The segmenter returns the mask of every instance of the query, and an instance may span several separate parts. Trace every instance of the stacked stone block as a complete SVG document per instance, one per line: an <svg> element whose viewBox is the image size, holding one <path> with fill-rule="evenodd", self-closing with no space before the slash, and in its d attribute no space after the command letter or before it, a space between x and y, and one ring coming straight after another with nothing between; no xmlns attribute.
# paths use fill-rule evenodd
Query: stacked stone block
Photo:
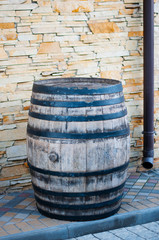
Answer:
<svg viewBox="0 0 159 240"><path fill-rule="evenodd" d="M33 81L58 77L98 77L116 79L121 80L124 88L125 98L127 106L131 132L131 141L130 166L134 169L141 164L143 140L142 132L143 124L143 0L137 0L31 0L0 0L0 114L0 156L1 172L0 176L1 184L1 191L22 190L20 189L30 187L30 177L26 162L26 129L31 92ZM155 5L155 132L159 133L159 104L158 100L159 94L159 56L158 52L159 44L159 0L156 0ZM157 134L155 137L155 167L158 167L159 159L159 138Z"/></svg>

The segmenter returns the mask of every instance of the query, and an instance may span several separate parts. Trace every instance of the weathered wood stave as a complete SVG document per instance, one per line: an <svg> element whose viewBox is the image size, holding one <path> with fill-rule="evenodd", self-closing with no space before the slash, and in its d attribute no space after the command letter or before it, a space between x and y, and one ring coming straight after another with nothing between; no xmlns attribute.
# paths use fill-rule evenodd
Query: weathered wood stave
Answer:
<svg viewBox="0 0 159 240"><path fill-rule="evenodd" d="M124 103L123 94L120 88L119 92L104 94L74 95L56 94L33 92L32 97L32 102L30 110L31 113L40 113L40 117L44 115L51 115L49 120L43 119L38 119L38 115L29 116L28 127L37 131L28 131L28 159L31 169L32 178L38 209L44 214L56 218L70 220L91 220L108 216L114 213L119 209L124 183L126 179L127 165L129 158L129 135L128 124L126 114L126 108ZM97 172L104 169L120 168L116 172L92 176L55 176L37 171L35 167L39 169L49 170L55 172L83 173L96 171ZM99 115L119 113L124 112L122 116L115 119L99 120ZM122 131L127 128L127 131L118 136L105 137L102 132L118 132ZM44 132L54 132L53 137L48 137L35 134L42 129ZM98 121L92 121L85 119L81 121L77 119L80 117L94 116L98 115ZM51 161L50 156L55 153L59 156L58 161ZM54 119L54 116L59 116L70 117L61 121ZM90 193L94 191L94 196L78 196L81 193ZM55 138L55 133L61 133L62 139L58 134ZM68 197L69 193L73 193L72 197ZM65 207L61 208L57 208L63 204ZM108 105L104 106L105 99ZM56 192L55 196L49 193ZM70 209L70 206L75 207L76 209ZM90 208L92 203L95 207ZM120 167L125 165L125 169ZM112 193L110 189L115 189ZM109 205L103 203L110 202ZM51 206L47 205L49 201ZM73 121L69 118L73 117ZM78 121L74 121L75 117ZM88 140L85 136L89 136ZM109 189L109 193L105 190ZM69 205L67 209L65 205ZM81 205L80 210L77 209ZM41 157L44 160L40 161ZM81 210L83 205L83 212ZM103 191L103 193L97 194ZM78 195L75 197L74 194Z"/></svg>

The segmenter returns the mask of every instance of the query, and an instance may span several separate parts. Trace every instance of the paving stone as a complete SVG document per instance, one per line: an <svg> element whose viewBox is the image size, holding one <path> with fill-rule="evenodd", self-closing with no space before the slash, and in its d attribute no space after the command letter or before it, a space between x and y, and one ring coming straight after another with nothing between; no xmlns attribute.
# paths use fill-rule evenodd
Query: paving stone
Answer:
<svg viewBox="0 0 159 240"><path fill-rule="evenodd" d="M80 237L75 238L78 240L96 240L98 239L91 234L87 234L89 235L85 235Z"/></svg>
<svg viewBox="0 0 159 240"><path fill-rule="evenodd" d="M36 210L34 195L33 190L28 190L20 193L12 193L2 197L0 200L1 207L0 209L3 214L0 218L0 226L4 225L7 226L19 223L27 224L35 229L41 229L45 227L50 227L68 223L68 222L54 220L54 221L43 216ZM154 195L151 199L149 196L150 191L152 191L156 185L146 187L139 189L132 188L133 184L135 184L134 186L141 186L134 182L132 184L128 184L129 188L125 188L124 196L122 200L122 204L118 214L121 214L130 211L134 211L134 210L157 206L159 203L159 199ZM103 239L112 239L108 237L113 236L112 240L116 239L136 240L145 239L142 232L140 235L136 232L129 231L129 229L125 230L125 235L121 236L116 234L111 232L102 233ZM145 231L148 237L152 236L151 239L156 237L155 233L152 229L148 229L148 226L145 226ZM21 231L30 231L30 227L23 228L22 226ZM90 238L96 239L100 238L95 235L93 236L88 235L90 239L93 240ZM129 237L127 234L128 230L129 232ZM140 200L143 198L144 196L144 200ZM143 183L142 181L138 183ZM155 195L159 196L159 194ZM107 236L104 235L107 234ZM83 238L80 239L83 240ZM147 184L147 179L146 182ZM120 231L121 233L121 228Z"/></svg>
<svg viewBox="0 0 159 240"><path fill-rule="evenodd" d="M14 217L16 214L16 213L11 212L8 212L2 216Z"/></svg>
<svg viewBox="0 0 159 240"><path fill-rule="evenodd" d="M154 187L156 185L153 183L145 183L145 186L149 186Z"/></svg>
<svg viewBox="0 0 159 240"><path fill-rule="evenodd" d="M138 209L133 207L129 204L126 204L122 206L123 209L129 211L127 212L132 211L136 211Z"/></svg>
<svg viewBox="0 0 159 240"><path fill-rule="evenodd" d="M142 188L140 191L140 193L149 193L153 190L151 189L146 189Z"/></svg>
<svg viewBox="0 0 159 240"><path fill-rule="evenodd" d="M129 195L127 194L125 198L126 199L132 199L136 196L130 195Z"/></svg>
<svg viewBox="0 0 159 240"><path fill-rule="evenodd" d="M98 233L96 234L92 234L97 238L91 239L93 240L97 239L96 240L98 239L103 240L108 240L106 239L113 240L117 240L122 239L118 237L113 234L113 233L107 231L105 232ZM84 240L86 239L82 239L80 240Z"/></svg>
<svg viewBox="0 0 159 240"><path fill-rule="evenodd" d="M151 237L151 238L153 237L157 237L157 234L156 233L151 231L152 230L149 230L141 225L139 225L135 226L126 228L127 230L136 234L141 237L146 238L147 238L147 239Z"/></svg>
<svg viewBox="0 0 159 240"><path fill-rule="evenodd" d="M72 239L67 239L70 240L76 240L76 238L70 238Z"/></svg>
<svg viewBox="0 0 159 240"><path fill-rule="evenodd" d="M128 239L132 240L133 238L133 240L137 238L138 236L135 234L129 231L125 228L121 228L123 229L118 229L111 231L110 232L114 234L120 238L123 239L128 240Z"/></svg>
<svg viewBox="0 0 159 240"><path fill-rule="evenodd" d="M140 179L140 178L136 181L139 182L144 183L148 180L146 179Z"/></svg>
<svg viewBox="0 0 159 240"><path fill-rule="evenodd" d="M11 201L7 202L8 203L3 206L4 207L8 207L12 208L17 205L21 202L25 200L25 198L23 197L16 197L18 198L13 198Z"/></svg>
<svg viewBox="0 0 159 240"><path fill-rule="evenodd" d="M126 240L141 240L146 239L139 236L135 235L136 236L131 237L131 234L129 238L128 236Z"/></svg>
<svg viewBox="0 0 159 240"><path fill-rule="evenodd" d="M0 237L7 236L9 234L5 231L4 230L0 231Z"/></svg>
<svg viewBox="0 0 159 240"><path fill-rule="evenodd" d="M29 216L29 212L28 214L23 213L19 213L13 218L24 219Z"/></svg>
<svg viewBox="0 0 159 240"><path fill-rule="evenodd" d="M149 194L150 193L143 192L139 192L138 196L148 196Z"/></svg>
<svg viewBox="0 0 159 240"><path fill-rule="evenodd" d="M159 240L159 236L155 237L154 237L147 239L150 240Z"/></svg>
<svg viewBox="0 0 159 240"><path fill-rule="evenodd" d="M152 193L159 194L159 190L152 190L151 194Z"/></svg>
<svg viewBox="0 0 159 240"><path fill-rule="evenodd" d="M24 232L33 230L32 226L28 224L25 222L19 222L21 223L17 223L16 225L20 230Z"/></svg>
<svg viewBox="0 0 159 240"><path fill-rule="evenodd" d="M132 193L136 193L136 195L139 191L140 193L140 189L129 189L130 194L132 191Z"/></svg>
<svg viewBox="0 0 159 240"><path fill-rule="evenodd" d="M157 183L159 181L151 179L147 181L149 182L147 183Z"/></svg>
<svg viewBox="0 0 159 240"><path fill-rule="evenodd" d="M152 202L157 204L159 201L159 199L157 198L150 198L149 200Z"/></svg>
<svg viewBox="0 0 159 240"><path fill-rule="evenodd" d="M14 229L7 230L8 233L11 234L21 233L21 232L18 228L14 228Z"/></svg>
<svg viewBox="0 0 159 240"><path fill-rule="evenodd" d="M132 188L135 189L141 189L143 187L138 185L133 185Z"/></svg>
<svg viewBox="0 0 159 240"><path fill-rule="evenodd" d="M0 221L7 222L11 220L12 218L13 217L6 216L2 216L1 218L0 216Z"/></svg>
<svg viewBox="0 0 159 240"><path fill-rule="evenodd" d="M152 231L156 233L159 233L159 224L156 222L150 222L152 223L143 224L143 227L147 228L147 229ZM159 238L159 237L158 236L158 238Z"/></svg>

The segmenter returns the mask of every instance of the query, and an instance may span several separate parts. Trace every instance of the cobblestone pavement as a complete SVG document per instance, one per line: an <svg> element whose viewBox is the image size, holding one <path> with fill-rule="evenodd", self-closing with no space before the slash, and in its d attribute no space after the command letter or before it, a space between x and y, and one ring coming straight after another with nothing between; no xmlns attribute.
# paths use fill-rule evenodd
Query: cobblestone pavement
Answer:
<svg viewBox="0 0 159 240"><path fill-rule="evenodd" d="M33 190L27 190L27 191L12 193L5 195L0 195L0 237L12 234L26 232L38 229L43 229L49 227L57 226L70 223L69 222L52 219L50 219L41 215L36 208L34 197ZM123 199L120 210L117 214L120 214L133 211L149 208L155 207L159 206L159 177L158 172L150 174L132 173L128 173L128 178L126 182ZM108 232L110 236L113 232ZM130 232L128 228L126 230ZM134 239L140 239L139 237Z"/></svg>
<svg viewBox="0 0 159 240"><path fill-rule="evenodd" d="M144 240L159 240L159 221L155 221L157 222L153 222L141 225L138 225L131 227L122 228L114 230L103 232L95 234L91 234L82 236L77 238L67 239L70 240Z"/></svg>

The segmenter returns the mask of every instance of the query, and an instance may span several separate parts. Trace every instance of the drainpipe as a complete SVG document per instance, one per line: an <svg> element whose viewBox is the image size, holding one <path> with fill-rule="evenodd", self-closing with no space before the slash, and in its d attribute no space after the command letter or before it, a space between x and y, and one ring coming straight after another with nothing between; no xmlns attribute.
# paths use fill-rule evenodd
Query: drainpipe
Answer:
<svg viewBox="0 0 159 240"><path fill-rule="evenodd" d="M143 160L143 167L147 169L149 169L153 167L154 152L154 1L152 0L143 0L144 8L144 132L143 130L144 138Z"/></svg>

